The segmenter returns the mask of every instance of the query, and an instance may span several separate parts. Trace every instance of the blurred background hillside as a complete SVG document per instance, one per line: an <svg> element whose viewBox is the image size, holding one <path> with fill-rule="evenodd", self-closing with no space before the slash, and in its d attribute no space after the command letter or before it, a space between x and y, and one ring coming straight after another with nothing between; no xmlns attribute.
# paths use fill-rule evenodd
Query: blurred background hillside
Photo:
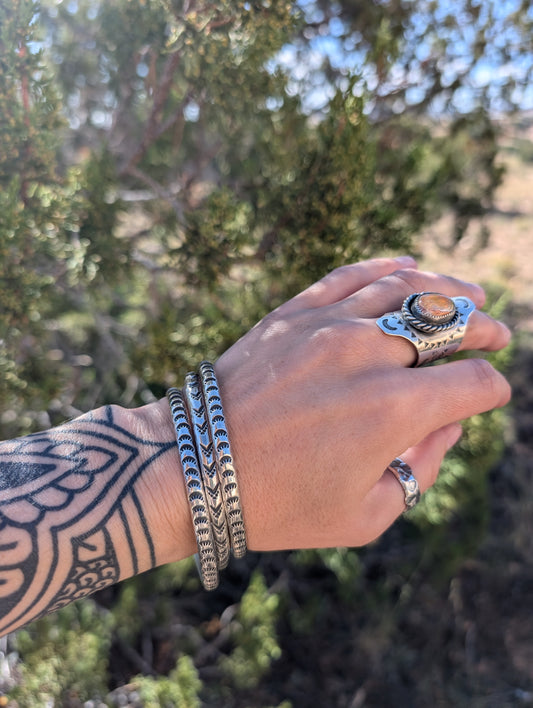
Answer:
<svg viewBox="0 0 533 708"><path fill-rule="evenodd" d="M106 402L135 407L160 396L202 358L214 358L274 306L339 264L378 254L415 253L423 266L484 282L490 312L507 320L516 332L513 348L491 359L510 376L516 393L511 408L467 421L463 439L446 461L439 483L416 509L369 548L256 555L232 563L216 593L202 593L191 562L164 567L79 602L4 639L0 645L0 705L24 708L180 707L277 708L497 707L533 705L532 395L533 191L533 8L529 0L386 0L199 2L195 0L0 0L0 433L4 439L46 427Z"/></svg>

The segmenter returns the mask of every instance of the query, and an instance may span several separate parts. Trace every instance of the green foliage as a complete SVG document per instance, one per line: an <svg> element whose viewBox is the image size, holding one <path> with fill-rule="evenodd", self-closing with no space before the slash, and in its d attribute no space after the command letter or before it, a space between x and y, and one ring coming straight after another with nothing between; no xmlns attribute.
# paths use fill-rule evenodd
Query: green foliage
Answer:
<svg viewBox="0 0 533 708"><path fill-rule="evenodd" d="M172 615L171 599L172 593L187 590L197 592L200 586L195 569L195 563L193 557L159 567L147 576L136 576L128 579L121 583L118 596L111 610L117 633L123 641L131 645L135 643L147 622L156 626L164 625Z"/></svg>
<svg viewBox="0 0 533 708"><path fill-rule="evenodd" d="M52 617L45 617L36 621L27 629L19 631L16 636L15 646L23 661L19 665L20 681L9 695L22 708L45 708L50 705L77 700L101 699L107 694L107 657L111 642L112 621L109 615L101 610L90 600L82 600L60 610Z"/></svg>
<svg viewBox="0 0 533 708"><path fill-rule="evenodd" d="M523 162L527 164L533 163L533 142L531 139L519 137L515 137L510 144L505 146L505 151L514 154Z"/></svg>
<svg viewBox="0 0 533 708"><path fill-rule="evenodd" d="M344 547L329 549L309 549L297 551L292 554L291 562L298 566L317 566L322 565L334 574L337 584L337 590L340 598L345 602L349 602L354 596L354 592L359 583L363 569L357 550ZM299 611L293 611L291 618L291 624L304 634L311 633L317 616L320 612L321 598L311 598L307 605Z"/></svg>
<svg viewBox="0 0 533 708"><path fill-rule="evenodd" d="M2 71L0 77L2 124L0 220L0 293L6 314L0 325L1 410L6 437L104 402L139 403L176 381L199 357L218 355L268 310L336 265L380 252L408 248L415 234L447 208L456 214L455 242L471 220L488 210L501 170L495 163L495 135L484 104L452 118L438 129L420 115L429 102L410 103L400 118L396 102L407 99L409 82L394 85L402 61L423 72L426 66L412 56L413 46L406 39L409 26L427 51L444 52L437 28L444 20L424 4L425 25L408 5L370 3L354 12L350 4L217 2L204 6L165 2L79 0L75 3L20 1L2 5ZM303 70L316 38L329 33L334 25L339 65L325 52L314 78ZM440 86L434 63L425 72L427 93L450 98L463 84ZM354 63L347 46L358 41L361 61ZM320 109L310 108L310 94L321 93ZM282 59L291 46L296 62ZM527 22L520 15L520 30L525 36ZM477 18L480 31L489 20ZM379 91L369 86L377 75Z"/></svg>
<svg viewBox="0 0 533 708"><path fill-rule="evenodd" d="M277 640L275 627L279 608L279 596L269 591L261 574L257 572L252 575L249 585L241 600L232 636L235 647L230 654L221 660L221 667L237 688L253 688L269 670L272 662L281 657L281 650Z"/></svg>
<svg viewBox="0 0 533 708"><path fill-rule="evenodd" d="M72 287L80 284L87 256L86 242L78 237L85 203L77 170L73 167L60 176L56 156L65 123L56 89L41 50L37 51L34 16L39 4L25 0L19 2L3 3L0 9L0 112L2 116L0 142L0 292L3 315L0 319L0 393L5 437L23 432L43 422L42 410L60 393L62 368L57 364L57 346L49 338L50 318L57 314L58 304Z"/></svg>
<svg viewBox="0 0 533 708"><path fill-rule="evenodd" d="M201 702L198 695L202 687L202 683L199 678L193 662L189 656L183 655L178 660L175 667L167 677L160 677L154 678L147 676L140 676L134 679L137 689L142 700L144 708L200 708Z"/></svg>
<svg viewBox="0 0 533 708"><path fill-rule="evenodd" d="M439 150L440 160L439 170L446 175L446 180L442 182L439 188L439 203L451 207L455 218L451 242L452 248L462 239L472 218L482 216L490 207L495 190L501 184L504 168L497 160L497 130L486 112L480 109L468 116L460 116L454 122L448 139L443 139Z"/></svg>
<svg viewBox="0 0 533 708"><path fill-rule="evenodd" d="M410 249L423 229L446 211L455 217L450 247L460 241L470 220L483 221L501 177L491 108L505 109L529 82L532 19L526 3L418 2L287 1L184 3L172 0L78 0L74 2L16 0L0 3L0 416L3 437L21 434L107 402L135 405L152 399L204 357L215 358L270 309L335 266L367 256ZM459 560L476 547L486 525L486 471L501 452L502 413L493 413L468 422L462 442L446 462L439 484L397 531L406 547L414 544L418 551L386 567L376 581L374 555L339 549L293 554L286 573L305 578L307 591L285 586L286 603L255 573L242 599L222 594L198 609L198 583L189 560L125 582L111 599L109 616L84 601L18 634L21 681L13 693L21 706L104 695L110 636L136 649L147 626L153 645L164 644L171 661L163 662L160 676L136 679L146 706L196 706L202 688L191 658L197 650L218 674L204 693L233 700L261 685L284 649L275 627L283 623L300 637L334 623L340 604L348 614L361 607L368 645L383 647L411 586L409 577L422 554L419 571L447 579ZM182 600L201 627L177 636L168 628L185 621L179 614ZM306 577L318 572L333 580L331 597L318 595ZM503 80L495 68L512 63L521 46L521 75ZM475 83L484 61L494 67L494 81ZM238 604L234 619L222 622L225 606Z"/></svg>
<svg viewBox="0 0 533 708"><path fill-rule="evenodd" d="M4 188L10 183L12 175L21 175L20 195L24 199L28 182L43 179L48 182L54 176L55 149L59 137L58 132L62 124L56 92L48 74L42 75L42 55L33 50L32 43L35 39L34 17L40 6L31 0L13 0L0 5L0 112L2 119L0 126L0 182Z"/></svg>
<svg viewBox="0 0 533 708"><path fill-rule="evenodd" d="M444 461L437 483L425 494L421 504L410 515L412 521L423 532L427 569L445 581L456 571L459 564L477 550L486 533L488 521L488 471L500 459L504 449L503 431L505 422L505 413L498 410L471 418L463 424L464 432L460 442Z"/></svg>

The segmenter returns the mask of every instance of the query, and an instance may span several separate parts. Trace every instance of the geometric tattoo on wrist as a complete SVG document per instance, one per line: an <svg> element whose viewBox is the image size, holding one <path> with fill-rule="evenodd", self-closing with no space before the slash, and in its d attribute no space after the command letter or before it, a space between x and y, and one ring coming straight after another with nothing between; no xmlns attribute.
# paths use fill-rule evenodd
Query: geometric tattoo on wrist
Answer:
<svg viewBox="0 0 533 708"><path fill-rule="evenodd" d="M168 450L175 449L175 441L161 442L139 438L114 422L112 407L108 406L59 428L4 443L0 446L0 635L115 582L156 565L156 555L151 533L135 487L151 465ZM121 547L120 564L115 550Z"/></svg>

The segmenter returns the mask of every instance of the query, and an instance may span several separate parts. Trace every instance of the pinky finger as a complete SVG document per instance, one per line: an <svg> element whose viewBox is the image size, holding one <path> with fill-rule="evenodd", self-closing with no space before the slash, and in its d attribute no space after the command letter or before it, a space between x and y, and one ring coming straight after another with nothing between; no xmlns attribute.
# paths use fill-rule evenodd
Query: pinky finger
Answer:
<svg viewBox="0 0 533 708"><path fill-rule="evenodd" d="M364 538L363 543L368 543L379 536L406 510L404 492L401 485L392 473L387 469L368 493L362 505L360 514L361 528L360 535ZM432 433L415 446L407 450L400 458L411 467L422 493L435 483L445 454L460 438L462 431L460 423L452 423Z"/></svg>

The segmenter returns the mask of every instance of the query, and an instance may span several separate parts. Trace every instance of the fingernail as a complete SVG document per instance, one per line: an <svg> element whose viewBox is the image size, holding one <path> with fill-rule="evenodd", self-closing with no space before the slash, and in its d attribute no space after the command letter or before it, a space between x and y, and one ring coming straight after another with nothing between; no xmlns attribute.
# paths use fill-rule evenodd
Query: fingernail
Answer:
<svg viewBox="0 0 533 708"><path fill-rule="evenodd" d="M413 257L406 255L402 256L400 256L395 258L394 260L404 267L414 267L417 265L416 261Z"/></svg>
<svg viewBox="0 0 533 708"><path fill-rule="evenodd" d="M511 341L512 337L512 332L506 324L500 321L499 322L500 326L502 330L507 338L508 343Z"/></svg>
<svg viewBox="0 0 533 708"><path fill-rule="evenodd" d="M451 448L458 442L462 435L463 431L462 426L458 423L451 426L449 430L446 442L447 450Z"/></svg>

